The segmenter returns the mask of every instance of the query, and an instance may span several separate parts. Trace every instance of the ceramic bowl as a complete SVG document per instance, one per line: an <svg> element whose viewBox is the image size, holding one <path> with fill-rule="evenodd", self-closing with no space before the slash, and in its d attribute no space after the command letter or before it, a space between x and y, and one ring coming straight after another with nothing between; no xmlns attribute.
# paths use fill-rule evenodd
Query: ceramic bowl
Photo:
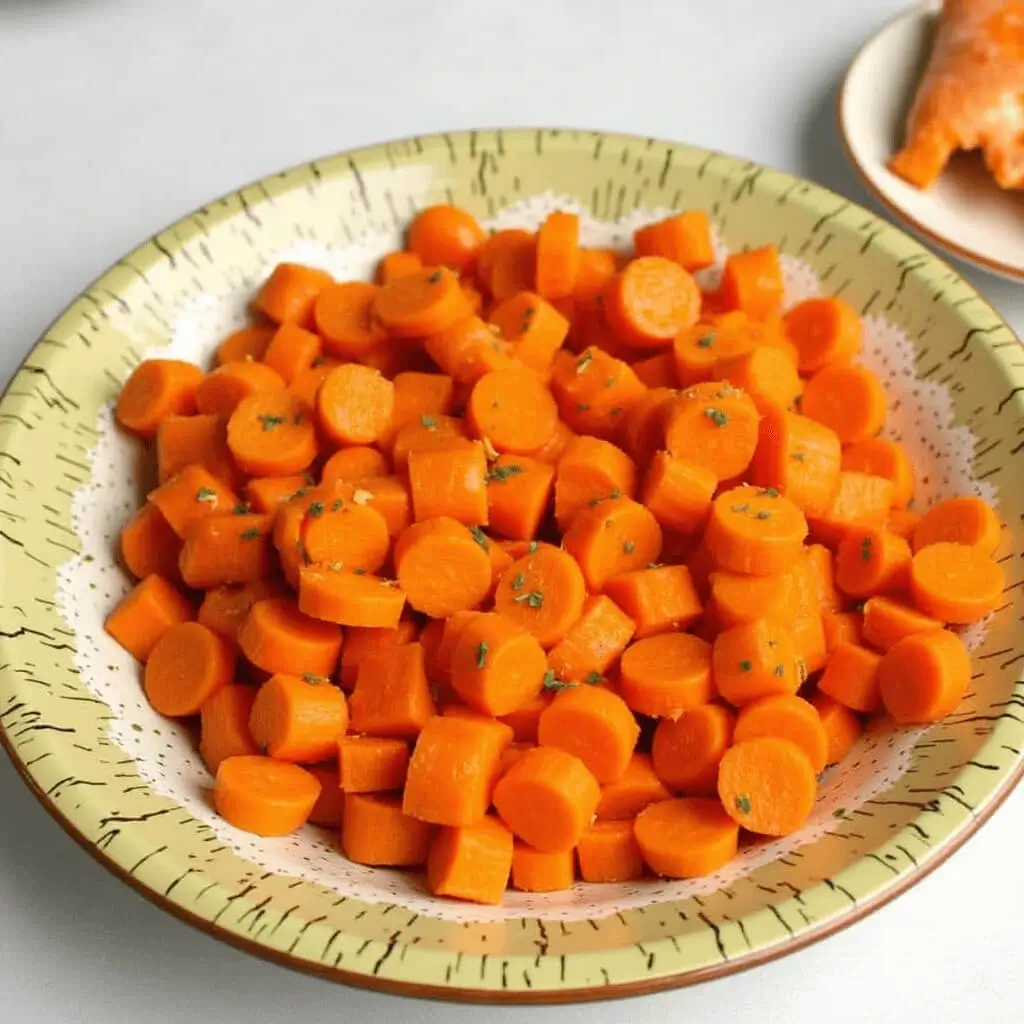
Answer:
<svg viewBox="0 0 1024 1024"><path fill-rule="evenodd" d="M412 138L304 164L209 203L128 254L71 303L29 354L0 403L0 733L14 764L58 823L102 863L157 904L210 933L260 955L337 980L411 994L471 1000L555 1001L640 993L722 975L789 952L852 922L904 890L955 850L995 808L1020 777L1024 742L1021 629L1024 612L1024 474L1020 473L1024 404L1024 351L994 310L948 266L891 225L820 187L745 161L671 142L566 130L496 130ZM522 200L536 211L575 200L595 224L665 207L710 210L725 247L777 243L793 277L842 295L866 315L875 365L885 374L896 424L923 461L921 496L965 488L994 496L1006 529L1000 552L1009 580L1004 605L977 639L971 692L955 715L926 732L877 727L822 785L823 796L806 830L786 841L751 845L726 872L694 882L645 881L628 886L586 886L552 897L510 895L503 909L432 900L417 876L348 865L330 834L312 827L289 839L264 840L232 830L209 809L208 778L187 728L158 718L141 697L138 667L102 633L102 618L129 584L116 561L116 533L146 485L135 443L112 430L110 405L131 368L148 354L207 346L243 312L246 298L282 254L357 269L394 241L412 211L440 200L464 204L485 220Z"/></svg>

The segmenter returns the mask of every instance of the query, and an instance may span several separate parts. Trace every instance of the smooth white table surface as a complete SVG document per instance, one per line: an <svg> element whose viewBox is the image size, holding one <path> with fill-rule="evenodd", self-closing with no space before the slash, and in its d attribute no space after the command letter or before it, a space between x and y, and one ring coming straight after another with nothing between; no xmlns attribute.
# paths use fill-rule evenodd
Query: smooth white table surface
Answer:
<svg viewBox="0 0 1024 1024"><path fill-rule="evenodd" d="M842 156L834 121L835 93L843 69L861 41L901 7L894 0L662 1L651 14L612 0L482 1L471 5L379 0L248 0L0 0L0 380L5 381L54 315L92 278L136 243L208 199L272 171L336 150L434 130L503 125L582 126L680 139L742 155L808 176L870 206ZM96 865L47 817L4 759L0 761L0 1021L253 1024L262 1021L524 1021L593 1022L684 1020L971 1022L1020 1020L1024 891L1018 882L1024 837L1024 788L953 859L889 907L821 944L752 972L675 993L589 1007L485 1010L393 998L339 987L273 966L218 943L151 906ZM969 270L966 275L1024 332L1024 288Z"/></svg>

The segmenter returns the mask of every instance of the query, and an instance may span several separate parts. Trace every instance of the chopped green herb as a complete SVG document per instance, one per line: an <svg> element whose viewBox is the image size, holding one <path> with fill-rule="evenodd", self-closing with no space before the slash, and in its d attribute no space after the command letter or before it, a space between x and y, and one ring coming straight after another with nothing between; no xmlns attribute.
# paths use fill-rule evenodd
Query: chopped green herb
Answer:
<svg viewBox="0 0 1024 1024"><path fill-rule="evenodd" d="M775 487L768 487L759 490L758 493L760 496L764 496L772 498L780 498L780 493Z"/></svg>
<svg viewBox="0 0 1024 1024"><path fill-rule="evenodd" d="M261 423L264 431L271 431L285 421L283 417L271 414L259 414L257 417Z"/></svg>
<svg viewBox="0 0 1024 1024"><path fill-rule="evenodd" d="M342 499L338 498L333 501L331 505L331 511L334 512L340 511L344 504Z"/></svg>
<svg viewBox="0 0 1024 1024"><path fill-rule="evenodd" d="M616 487L612 489L608 496L610 500L615 500L621 497L622 493L620 489Z"/></svg>
<svg viewBox="0 0 1024 1024"><path fill-rule="evenodd" d="M704 415L711 420L712 420L717 428L724 428L728 423L728 416L721 410L713 407L709 407L704 410Z"/></svg>
<svg viewBox="0 0 1024 1024"><path fill-rule="evenodd" d="M775 668L772 673L777 677L784 677L785 673L785 669L783 665L779 663Z"/></svg>
<svg viewBox="0 0 1024 1024"><path fill-rule="evenodd" d="M616 382L617 377L613 376L608 378L604 382L604 387L609 388L613 387Z"/></svg>
<svg viewBox="0 0 1024 1024"><path fill-rule="evenodd" d="M244 540L251 540L260 538L262 535L259 529L251 528L244 531L240 534L240 538Z"/></svg>
<svg viewBox="0 0 1024 1024"><path fill-rule="evenodd" d="M577 403L577 412L582 413L590 411L591 407L588 403Z"/></svg>
<svg viewBox="0 0 1024 1024"><path fill-rule="evenodd" d="M632 540L628 540L623 543L623 552L626 554L631 554L635 549L635 544Z"/></svg>
<svg viewBox="0 0 1024 1024"><path fill-rule="evenodd" d="M477 647L476 666L479 669L483 669L486 665L489 646L487 642L480 642Z"/></svg>
<svg viewBox="0 0 1024 1024"><path fill-rule="evenodd" d="M422 414L420 418L421 425L429 431L436 431L438 426L436 418L426 414Z"/></svg>
<svg viewBox="0 0 1024 1024"><path fill-rule="evenodd" d="M300 499L305 496L308 492L307 488L300 488L289 497L288 501L295 501Z"/></svg>
<svg viewBox="0 0 1024 1024"><path fill-rule="evenodd" d="M308 506L307 513L311 518L319 518L325 513L325 507L323 503L318 501L315 501Z"/></svg>
<svg viewBox="0 0 1024 1024"><path fill-rule="evenodd" d="M735 798L735 808L742 814L749 814L751 809L751 801L748 795L740 795Z"/></svg>
<svg viewBox="0 0 1024 1024"><path fill-rule="evenodd" d="M324 356L317 356L311 364L311 368L316 368L320 366L324 363Z"/></svg>
<svg viewBox="0 0 1024 1024"><path fill-rule="evenodd" d="M756 519L761 520L769 520L771 517L771 512L764 510L759 510L756 514Z"/></svg>
<svg viewBox="0 0 1024 1024"><path fill-rule="evenodd" d="M697 347L704 349L709 348L713 345L715 338L715 334L712 332L703 336L697 340Z"/></svg>
<svg viewBox="0 0 1024 1024"><path fill-rule="evenodd" d="M535 313L535 307L529 306L524 309L523 314L524 319L528 319L532 318Z"/></svg>
<svg viewBox="0 0 1024 1024"><path fill-rule="evenodd" d="M617 406L609 409L609 415L613 416L617 416L621 414L624 408Z"/></svg>
<svg viewBox="0 0 1024 1024"><path fill-rule="evenodd" d="M521 474L525 472L524 468L518 464L510 464L506 466L494 466L489 469L486 475L487 482L504 482L510 477Z"/></svg>
<svg viewBox="0 0 1024 1024"><path fill-rule="evenodd" d="M358 568L354 570L354 575L362 576L366 575L366 570L363 568Z"/></svg>
<svg viewBox="0 0 1024 1024"><path fill-rule="evenodd" d="M741 660L739 663L740 670L744 672L748 672L752 670L752 665L751 661L747 660Z"/></svg>
<svg viewBox="0 0 1024 1024"><path fill-rule="evenodd" d="M586 676L585 682L589 685L599 685L603 680L603 676L598 671L592 671Z"/></svg>
<svg viewBox="0 0 1024 1024"><path fill-rule="evenodd" d="M510 588L514 591L520 590L525 584L526 579L524 574L520 573L514 577Z"/></svg>
<svg viewBox="0 0 1024 1024"><path fill-rule="evenodd" d="M795 452L790 455L792 460L797 461L802 463L805 462L805 454L801 452Z"/></svg>
<svg viewBox="0 0 1024 1024"><path fill-rule="evenodd" d="M552 691L559 692L566 689L575 687L577 685L572 682L565 682L558 679L554 670L548 669L545 673L543 679L543 688L548 691Z"/></svg>
<svg viewBox="0 0 1024 1024"><path fill-rule="evenodd" d="M537 551L539 546L538 541L530 541L528 547L528 553L533 553Z"/></svg>
<svg viewBox="0 0 1024 1024"><path fill-rule="evenodd" d="M239 503L234 506L233 511L233 515L246 515L250 514L250 510L248 506L243 503Z"/></svg>
<svg viewBox="0 0 1024 1024"><path fill-rule="evenodd" d="M474 525L468 528L475 542L485 551L489 551L489 543L486 535L479 526Z"/></svg>
<svg viewBox="0 0 1024 1024"><path fill-rule="evenodd" d="M207 503L216 506L218 502L218 495L215 489L203 487L198 490L196 494L196 500L200 502Z"/></svg>
<svg viewBox="0 0 1024 1024"><path fill-rule="evenodd" d="M873 555L873 549L872 538L869 536L865 536L862 540L860 548L860 552L862 561L870 561Z"/></svg>
<svg viewBox="0 0 1024 1024"><path fill-rule="evenodd" d="M742 513L748 511L750 506L746 503L742 504L730 506L730 511L737 513Z"/></svg>
<svg viewBox="0 0 1024 1024"><path fill-rule="evenodd" d="M330 682L329 681L328 677L314 674L306 672L308 673L303 673L302 677L304 681L312 685L317 685Z"/></svg>
<svg viewBox="0 0 1024 1024"><path fill-rule="evenodd" d="M427 280L429 284L433 284L438 283L441 279L442 274L441 270L436 270Z"/></svg>
<svg viewBox="0 0 1024 1024"><path fill-rule="evenodd" d="M586 351L576 363L575 371L577 375L582 374L587 368L593 360L593 355L590 351Z"/></svg>
<svg viewBox="0 0 1024 1024"><path fill-rule="evenodd" d="M526 603L531 609L540 609L543 605L544 597L542 591L533 591L520 595L513 599L514 603Z"/></svg>

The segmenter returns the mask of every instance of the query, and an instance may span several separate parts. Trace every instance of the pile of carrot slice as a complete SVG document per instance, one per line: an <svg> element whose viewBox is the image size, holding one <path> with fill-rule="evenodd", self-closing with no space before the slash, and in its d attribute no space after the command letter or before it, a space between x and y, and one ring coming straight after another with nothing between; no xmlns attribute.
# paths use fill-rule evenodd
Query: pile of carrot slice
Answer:
<svg viewBox="0 0 1024 1024"><path fill-rule="evenodd" d="M850 751L868 715L887 714L898 723L934 723L958 706L971 675L968 653L953 626L974 622L998 607L1005 581L993 556L1001 530L993 509L973 496L941 501L920 515L911 510L915 468L902 445L879 435L888 409L884 384L859 362L861 319L841 298L811 298L784 312L779 254L771 245L729 256L719 289L704 295L692 275L714 261L709 217L689 211L636 231L634 256L579 247L577 216L554 212L538 231L484 231L467 211L438 205L413 219L406 249L382 259L377 282L338 282L319 269L281 263L253 299L253 323L222 341L211 371L168 358L143 361L128 378L115 409L121 426L154 444L159 484L121 533L122 561L139 582L108 617L107 631L143 664L145 695L160 714L200 718L200 753L213 774L216 809L237 828L276 837L311 822L340 828L343 853L359 864L424 868L435 894L496 904L508 885L536 892L643 876L693 877L716 871L735 855L741 833L781 837L801 827L811 810L820 774Z"/></svg>

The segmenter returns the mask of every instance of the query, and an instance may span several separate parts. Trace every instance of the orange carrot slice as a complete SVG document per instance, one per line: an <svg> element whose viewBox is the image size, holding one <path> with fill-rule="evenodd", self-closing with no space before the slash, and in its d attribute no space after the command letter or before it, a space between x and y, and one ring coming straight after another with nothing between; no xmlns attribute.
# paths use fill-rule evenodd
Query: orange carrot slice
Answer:
<svg viewBox="0 0 1024 1024"><path fill-rule="evenodd" d="M489 548L491 542L478 528L472 530L452 519L440 517L415 524L403 532L394 548L394 560L399 584L413 608L430 616L444 618L458 611L475 608L490 591L492 575Z"/></svg>
<svg viewBox="0 0 1024 1024"><path fill-rule="evenodd" d="M577 849L581 877L584 881L599 883L624 882L641 878L644 872L644 860L634 832L633 822L625 820L596 821L581 835Z"/></svg>
<svg viewBox="0 0 1024 1024"><path fill-rule="evenodd" d="M494 792L494 805L503 820L517 837L544 852L571 850L577 843L592 819L600 798L600 788L593 775L579 759L571 754L554 747L537 747L526 752L497 783Z"/></svg>
<svg viewBox="0 0 1024 1024"><path fill-rule="evenodd" d="M833 429L843 444L851 444L869 438L878 432L884 424L887 402L885 391L877 375L864 367L857 365L826 366L807 382L802 396L801 413Z"/></svg>
<svg viewBox="0 0 1024 1024"><path fill-rule="evenodd" d="M338 445L370 444L379 439L389 427L394 403L394 385L374 369L356 364L346 364L333 369L323 381L317 396L317 408L320 425L329 438Z"/></svg>
<svg viewBox="0 0 1024 1024"><path fill-rule="evenodd" d="M303 472L311 464L316 454L316 437L313 422L306 407L287 391L255 393L239 402L228 421L228 445L238 464L246 473L258 476L287 476Z"/></svg>
<svg viewBox="0 0 1024 1024"><path fill-rule="evenodd" d="M576 756L602 784L613 782L626 771L639 736L639 728L631 711L621 697L604 688L584 685L563 690L542 713L539 720L538 739L541 746L558 748Z"/></svg>
<svg viewBox="0 0 1024 1024"><path fill-rule="evenodd" d="M726 261L719 293L719 300L723 310L741 310L758 319L764 319L779 312L783 300L784 285L778 251L773 244L750 250L730 254Z"/></svg>
<svg viewBox="0 0 1024 1024"><path fill-rule="evenodd" d="M913 531L913 546L915 552L935 543L948 542L962 544L970 547L983 556L992 556L1000 541L1001 527L993 509L986 502L972 496L964 496L941 501L932 506L924 515Z"/></svg>
<svg viewBox="0 0 1024 1024"><path fill-rule="evenodd" d="M169 717L185 717L199 713L204 702L218 690L232 682L235 665L235 652L225 639L199 623L185 622L167 629L153 647L146 663L144 686L147 698L155 710Z"/></svg>
<svg viewBox="0 0 1024 1024"><path fill-rule="evenodd" d="M596 814L598 820L615 820L630 821L646 807L653 803L670 798L671 794L655 773L650 754L634 753L622 775L602 787L601 798Z"/></svg>
<svg viewBox="0 0 1024 1024"><path fill-rule="evenodd" d="M425 864L429 855L432 833L431 826L404 813L399 796L379 794L354 794L346 794L342 832L342 848L345 856L356 863L377 866L410 867Z"/></svg>
<svg viewBox="0 0 1024 1024"><path fill-rule="evenodd" d="M760 416L751 398L744 392L725 381L712 381L692 386L676 398L666 412L665 429L665 448L675 457L714 472L719 480L733 479L745 471L753 458L758 444L758 425Z"/></svg>
<svg viewBox="0 0 1024 1024"><path fill-rule="evenodd" d="M638 569L657 559L662 547L662 533L656 519L646 507L628 498L614 497L579 511L563 539L564 548L578 561L588 587L593 591L602 591L610 579L623 573Z"/></svg>
<svg viewBox="0 0 1024 1024"><path fill-rule="evenodd" d="M259 754L259 749L249 730L249 722L255 691L247 685L229 684L216 691L202 705L200 711L200 737L199 752L210 772L215 775L222 761L229 757Z"/></svg>
<svg viewBox="0 0 1024 1024"><path fill-rule="evenodd" d="M741 706L771 695L796 693L802 682L797 661L797 653L791 635L793 626L779 624L766 618L758 618L722 631L715 637L712 662L715 686L721 696L735 706Z"/></svg>
<svg viewBox="0 0 1024 1024"><path fill-rule="evenodd" d="M711 874L726 864L736 854L739 828L716 800L696 797L669 800L649 806L635 820L635 836L645 861L654 872L665 877L689 878Z"/></svg>
<svg viewBox="0 0 1024 1024"><path fill-rule="evenodd" d="M327 352L342 359L360 359L385 342L386 333L374 316L373 309L379 290L376 285L365 282L348 282L327 287L318 296L313 312L316 328L323 339L323 345Z"/></svg>
<svg viewBox="0 0 1024 1024"><path fill-rule="evenodd" d="M350 572L341 570L337 563L305 565L299 569L298 608L302 614L324 622L354 627L392 629L397 628L407 596L395 582L358 570Z"/></svg>
<svg viewBox="0 0 1024 1024"><path fill-rule="evenodd" d="M287 263L277 265L269 277L262 286L253 303L254 308L278 324L290 322L305 326L311 323L316 298L323 289L333 284L333 279L326 272L310 267Z"/></svg>
<svg viewBox="0 0 1024 1024"><path fill-rule="evenodd" d="M461 271L473 260L486 239L485 233L476 220L468 211L453 205L435 205L420 211L413 220L408 232L407 247L419 257L424 264L446 266Z"/></svg>
<svg viewBox="0 0 1024 1024"><path fill-rule="evenodd" d="M415 338L437 333L445 330L470 314L471 310L456 275L443 267L426 267L421 271L398 278L381 287L374 302L374 313L394 338Z"/></svg>
<svg viewBox="0 0 1024 1024"><path fill-rule="evenodd" d="M745 705L740 711L734 734L734 742L739 745L745 741L770 736L789 740L799 747L806 755L816 776L824 770L827 753L827 737L816 710L810 703L792 694L779 694L764 697Z"/></svg>
<svg viewBox="0 0 1024 1024"><path fill-rule="evenodd" d="M124 597L106 619L104 628L120 645L140 661L146 661L157 643L171 628L191 620L195 615L190 602L160 575L148 575Z"/></svg>
<svg viewBox="0 0 1024 1024"><path fill-rule="evenodd" d="M516 843L514 847L512 867L512 883L515 888L527 892L550 892L561 891L571 888L575 879L575 851L541 852L524 843Z"/></svg>
<svg viewBox="0 0 1024 1024"><path fill-rule="evenodd" d="M856 527L846 533L839 545L836 558L836 582L843 591L854 597L867 597L875 594L904 589L908 583L911 558L910 544L902 538L876 527Z"/></svg>
<svg viewBox="0 0 1024 1024"><path fill-rule="evenodd" d="M786 314L783 321L786 334L796 346L799 354L799 368L801 373L807 375L813 374L829 365L853 358L860 352L863 330L861 320L853 308L840 297L824 297L807 299L793 306ZM865 467L851 466L860 469Z"/></svg>
<svg viewBox="0 0 1024 1024"><path fill-rule="evenodd" d="M881 660L878 673L882 699L887 711L899 724L926 724L940 720L954 711L962 699L969 685L971 670L970 659L961 639L957 635L946 630L916 633L903 639L888 650Z"/></svg>
<svg viewBox="0 0 1024 1024"><path fill-rule="evenodd" d="M483 820L492 801L502 753L511 741L512 732L509 727L482 717L476 719L444 715L432 718L425 725L417 740L409 766L403 801L405 813L427 822L450 826L474 825Z"/></svg>
<svg viewBox="0 0 1024 1024"><path fill-rule="evenodd" d="M774 836L790 835L801 827L809 815L815 799L817 784L816 775L808 756L796 743L784 738L766 736L736 743L724 756L719 768L718 794L725 810L733 820L751 833Z"/></svg>
<svg viewBox="0 0 1024 1024"><path fill-rule="evenodd" d="M799 557L808 529L806 520L799 508L773 488L758 488L745 485L720 493L714 501L705 536L705 545L720 566L731 571L756 575L767 575L785 570Z"/></svg>
<svg viewBox="0 0 1024 1024"><path fill-rule="evenodd" d="M663 719L657 725L652 744L653 768L659 779L671 789L692 794L714 794L717 789L718 768L722 758L732 743L735 719L729 710L719 705L707 704L689 710L676 720Z"/></svg>
<svg viewBox="0 0 1024 1024"><path fill-rule="evenodd" d="M572 294L578 273L580 259L578 239L579 231L579 218L577 214L557 210L549 215L537 233L536 268L536 290L544 299L560 299Z"/></svg>
<svg viewBox="0 0 1024 1024"><path fill-rule="evenodd" d="M677 717L686 710L707 703L713 695L711 679L711 646L699 637L680 633L667 633L634 642L622 656L620 671L620 693L628 705L636 712L657 717Z"/></svg>
<svg viewBox="0 0 1024 1024"><path fill-rule="evenodd" d="M418 643L411 643L382 652L370 661L364 661L360 666L354 691L349 700L350 719L352 731L380 737L412 738L418 735L435 713L435 707L426 673L423 647Z"/></svg>
<svg viewBox="0 0 1024 1024"><path fill-rule="evenodd" d="M701 615L702 605L688 568L684 565L647 568L622 574L609 581L605 589L608 596L636 623L635 638L640 639L658 634L687 628Z"/></svg>
<svg viewBox="0 0 1024 1024"><path fill-rule="evenodd" d="M641 348L669 347L680 331L696 322L700 307L700 293L692 277L679 264L660 256L641 256L631 261L611 282L604 293L605 315L610 327L623 342Z"/></svg>
<svg viewBox="0 0 1024 1024"><path fill-rule="evenodd" d="M899 509L905 508L913 496L915 483L913 466L908 453L903 445L889 439L880 437L869 437L847 446L842 455L842 469L872 474L891 480L893 484L892 504ZM944 537L940 539L956 539L952 537Z"/></svg>
<svg viewBox="0 0 1024 1024"><path fill-rule="evenodd" d="M254 603L239 632L238 642L242 652L250 662L267 672L302 676L306 671L317 676L330 677L334 672L342 647L342 634L336 625L314 619L300 612L295 602L288 598L273 598Z"/></svg>
<svg viewBox="0 0 1024 1024"><path fill-rule="evenodd" d="M675 262L691 273L712 265L715 260L710 219L707 213L701 210L685 211L639 229L634 234L634 247L638 256L660 256Z"/></svg>
<svg viewBox="0 0 1024 1024"><path fill-rule="evenodd" d="M217 812L236 828L262 836L282 836L294 832L306 822L320 794L320 783L313 775L297 765L276 761L267 757L243 755L225 758L218 767L213 793L214 802Z"/></svg>
<svg viewBox="0 0 1024 1024"><path fill-rule="evenodd" d="M347 793L361 793L400 790L405 786L409 761L409 747L402 739L347 735L338 740L338 757L340 786Z"/></svg>
<svg viewBox="0 0 1024 1024"><path fill-rule="evenodd" d="M120 391L115 409L115 417L122 426L145 438L154 437L161 422L171 415L192 415L196 410L196 392L203 377L202 371L197 367L182 360L145 360L137 366Z"/></svg>
<svg viewBox="0 0 1024 1024"><path fill-rule="evenodd" d="M863 732L863 727L857 715L845 706L823 693L818 693L810 700L818 713L827 736L828 744L827 763L831 765L841 762L853 747Z"/></svg>
<svg viewBox="0 0 1024 1024"><path fill-rule="evenodd" d="M503 574L495 592L495 610L534 636L543 648L548 649L558 644L582 613L586 590L583 574L573 557L563 550L546 545L511 564Z"/></svg>
<svg viewBox="0 0 1024 1024"><path fill-rule="evenodd" d="M1005 578L1001 565L967 545L947 542L938 542L918 550L910 565L910 588L914 603L921 612L941 621L962 624L974 622L996 609L1002 601Z"/></svg>
<svg viewBox="0 0 1024 1024"><path fill-rule="evenodd" d="M914 634L942 629L942 623L919 612L892 598L884 596L875 596L866 601L864 607L863 635L865 640L877 649L886 651L906 637Z"/></svg>
<svg viewBox="0 0 1024 1024"><path fill-rule="evenodd" d="M580 616L557 645L548 652L548 665L558 679L578 682L598 680L618 659L626 648L636 629L636 623L608 597L599 595L588 598L585 602Z"/></svg>
<svg viewBox="0 0 1024 1024"><path fill-rule="evenodd" d="M474 385L466 412L468 423L477 438L487 438L497 451L527 454L540 448L549 442L556 429L558 410L554 398L541 381L533 374L525 370L509 369L494 371L484 375Z"/></svg>
<svg viewBox="0 0 1024 1024"><path fill-rule="evenodd" d="M348 712L344 694L325 678L306 673L303 677L275 675L262 685L253 704L250 719L251 736L266 754L278 760L300 763L314 763L326 760L336 754L338 742L348 727Z"/></svg>
<svg viewBox="0 0 1024 1024"><path fill-rule="evenodd" d="M881 657L864 647L851 643L843 643L832 650L824 671L818 683L818 690L852 710L868 713L874 712L881 706L881 697L878 671Z"/></svg>

